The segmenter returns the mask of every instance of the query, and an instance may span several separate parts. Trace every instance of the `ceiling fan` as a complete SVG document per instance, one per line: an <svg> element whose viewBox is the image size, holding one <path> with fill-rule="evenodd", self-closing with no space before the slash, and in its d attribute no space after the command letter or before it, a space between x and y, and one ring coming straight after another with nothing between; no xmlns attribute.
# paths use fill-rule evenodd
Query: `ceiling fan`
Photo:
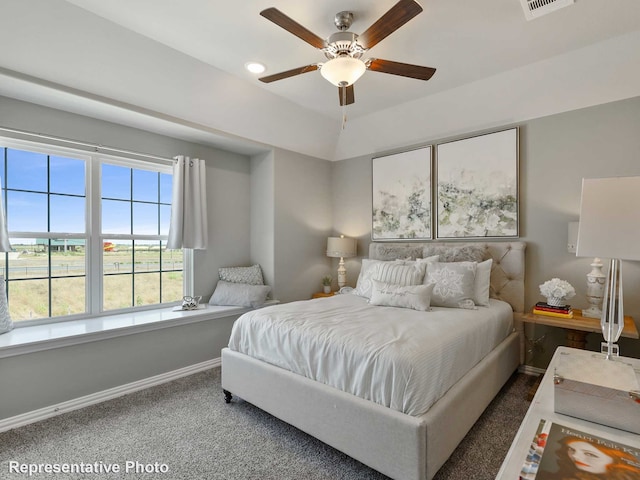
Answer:
<svg viewBox="0 0 640 480"><path fill-rule="evenodd" d="M336 14L334 22L339 31L331 35L325 40L316 35L277 9L268 8L260 12L262 16L323 52L329 61L317 63L259 78L263 82L268 83L313 71L319 70L324 78L338 87L340 105L349 105L355 101L353 84L368 70L423 80L429 80L435 72L435 68L414 65L375 58L361 59L364 53L424 10L415 0L400 0L363 33L359 35L348 31L353 21L353 12L344 11Z"/></svg>

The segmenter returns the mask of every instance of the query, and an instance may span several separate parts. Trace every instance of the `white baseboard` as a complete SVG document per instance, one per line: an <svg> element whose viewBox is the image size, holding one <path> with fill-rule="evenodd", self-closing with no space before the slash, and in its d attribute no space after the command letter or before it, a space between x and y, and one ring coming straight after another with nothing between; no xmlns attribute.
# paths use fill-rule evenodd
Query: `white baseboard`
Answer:
<svg viewBox="0 0 640 480"><path fill-rule="evenodd" d="M0 420L0 432L6 431L72 411L158 385L216 367L221 366L221 358L214 359L140 380L127 384L105 390L19 415Z"/></svg>
<svg viewBox="0 0 640 480"><path fill-rule="evenodd" d="M524 373L528 375L542 375L544 374L546 370L541 368L535 367L528 365L520 365L518 369L519 373Z"/></svg>

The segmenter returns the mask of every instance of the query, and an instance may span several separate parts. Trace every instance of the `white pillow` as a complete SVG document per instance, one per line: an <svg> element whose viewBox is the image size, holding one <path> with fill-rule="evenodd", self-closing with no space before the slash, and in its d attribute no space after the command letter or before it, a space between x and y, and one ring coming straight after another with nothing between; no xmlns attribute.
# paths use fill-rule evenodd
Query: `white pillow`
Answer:
<svg viewBox="0 0 640 480"><path fill-rule="evenodd" d="M219 280L215 290L208 303L212 305L239 306L256 308L262 306L265 302L267 296L271 290L271 286L236 283Z"/></svg>
<svg viewBox="0 0 640 480"><path fill-rule="evenodd" d="M492 258L483 262L478 263L475 276L473 302L478 306L489 306L490 284L490 279L492 264Z"/></svg>
<svg viewBox="0 0 640 480"><path fill-rule="evenodd" d="M434 286L433 284L425 285L414 285L404 286L381 282L376 280L372 280L373 285L371 297L369 303L373 305L406 308L422 311L426 311L430 310L430 306L431 296Z"/></svg>
<svg viewBox="0 0 640 480"><path fill-rule="evenodd" d="M363 259L362 261L360 273L356 285L356 287L353 293L366 298L370 298L372 287L372 281L377 265L385 263L392 263L392 262L368 259Z"/></svg>
<svg viewBox="0 0 640 480"><path fill-rule="evenodd" d="M262 270L259 264L246 267L225 267L219 268L219 279L227 282L257 285L264 285Z"/></svg>
<svg viewBox="0 0 640 480"><path fill-rule="evenodd" d="M452 262L448 263L436 262L427 265L427 271L424 280L424 284L435 283L432 295L431 305L435 306L474 309L476 308L474 301L475 276L477 267L477 262Z"/></svg>
<svg viewBox="0 0 640 480"><path fill-rule="evenodd" d="M385 283L389 283L402 286L415 285L422 284L427 264L423 262L415 262L409 265L399 262L383 262L375 267L372 279Z"/></svg>

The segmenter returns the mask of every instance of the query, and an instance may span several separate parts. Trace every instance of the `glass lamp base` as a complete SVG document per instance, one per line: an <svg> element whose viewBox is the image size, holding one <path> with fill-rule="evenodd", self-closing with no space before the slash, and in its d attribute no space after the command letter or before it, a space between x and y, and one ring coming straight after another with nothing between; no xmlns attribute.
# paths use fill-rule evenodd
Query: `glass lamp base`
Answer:
<svg viewBox="0 0 640 480"><path fill-rule="evenodd" d="M607 358L614 357L618 357L619 355L619 348L618 344L614 343L609 344L609 342L601 342L601 353L606 355Z"/></svg>

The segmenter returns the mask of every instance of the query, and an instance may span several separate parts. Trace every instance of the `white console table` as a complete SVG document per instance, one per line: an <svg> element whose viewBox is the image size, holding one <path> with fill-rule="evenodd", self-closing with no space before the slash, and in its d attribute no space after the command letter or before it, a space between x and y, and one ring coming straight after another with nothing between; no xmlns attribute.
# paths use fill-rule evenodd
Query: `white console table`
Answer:
<svg viewBox="0 0 640 480"><path fill-rule="evenodd" d="M566 347L559 347L555 353L518 431L496 478L503 480L517 480L520 473L538 426L541 419L549 420L596 435L608 438L633 447L640 448L640 435L616 429L554 412L554 389L553 378L555 366L559 360L559 354L564 351L577 355L593 355L597 353ZM640 368L640 359L625 358L638 372Z"/></svg>

